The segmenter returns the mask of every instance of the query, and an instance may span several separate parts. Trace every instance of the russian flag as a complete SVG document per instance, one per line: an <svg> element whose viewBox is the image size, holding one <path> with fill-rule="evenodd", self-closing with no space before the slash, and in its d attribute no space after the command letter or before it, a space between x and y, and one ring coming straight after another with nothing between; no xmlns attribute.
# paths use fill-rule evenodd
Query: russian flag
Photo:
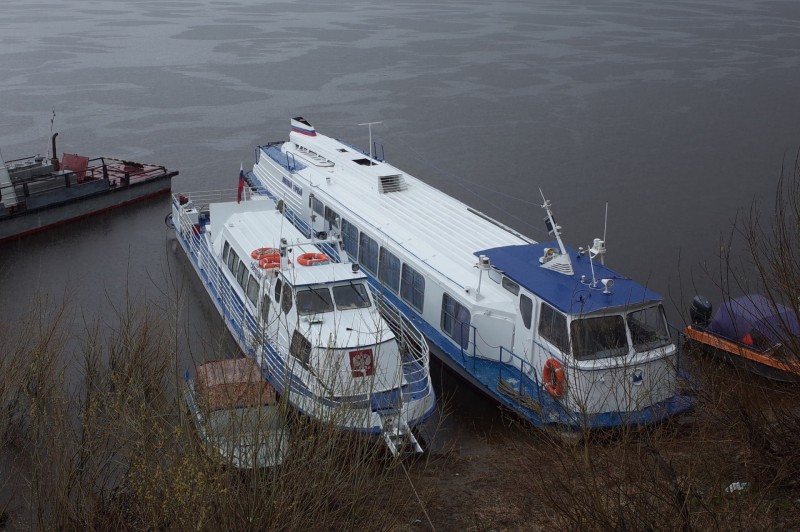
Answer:
<svg viewBox="0 0 800 532"><path fill-rule="evenodd" d="M315 129L308 121L301 117L296 117L291 119L291 131L297 133L302 134L308 136L316 136L316 132Z"/></svg>
<svg viewBox="0 0 800 532"><path fill-rule="evenodd" d="M240 203L243 193L245 185L245 179L243 171L243 166L240 162L240 170L238 186L237 193L237 203Z"/></svg>

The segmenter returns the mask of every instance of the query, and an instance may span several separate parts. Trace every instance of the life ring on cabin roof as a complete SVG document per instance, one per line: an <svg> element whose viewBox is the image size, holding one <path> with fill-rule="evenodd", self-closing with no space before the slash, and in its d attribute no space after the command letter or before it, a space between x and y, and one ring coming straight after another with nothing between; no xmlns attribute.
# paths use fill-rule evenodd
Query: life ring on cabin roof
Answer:
<svg viewBox="0 0 800 532"><path fill-rule="evenodd" d="M329 257L325 254L321 253L306 253L297 257L297 263L303 266L312 266L320 264L328 263L330 261Z"/></svg>
<svg viewBox="0 0 800 532"><path fill-rule="evenodd" d="M260 260L269 257L269 256L279 254L279 250L275 248L265 247L264 247L253 250L251 253L251 258L256 260Z"/></svg>
<svg viewBox="0 0 800 532"><path fill-rule="evenodd" d="M545 363L542 372L545 390L554 398L559 398L564 394L565 388L565 373L562 364L554 358L549 358Z"/></svg>
<svg viewBox="0 0 800 532"><path fill-rule="evenodd" d="M281 262L280 255L277 253L265 256L259 260L258 264L259 268L264 269L275 269L280 268Z"/></svg>

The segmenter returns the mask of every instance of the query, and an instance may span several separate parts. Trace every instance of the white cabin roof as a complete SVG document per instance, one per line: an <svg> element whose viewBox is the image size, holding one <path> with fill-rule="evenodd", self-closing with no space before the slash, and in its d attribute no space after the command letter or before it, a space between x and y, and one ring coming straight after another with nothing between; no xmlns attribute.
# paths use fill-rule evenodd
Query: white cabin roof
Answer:
<svg viewBox="0 0 800 532"><path fill-rule="evenodd" d="M305 253L320 253L321 251L314 245L276 210L271 201L211 204L211 221L225 218L223 225L225 229L222 234L228 236L227 240L236 250L240 257L250 261L251 251L261 248L272 248L279 249L282 237L286 239L289 264L282 272L284 276L292 285L297 286L330 283L336 281L366 279L366 275L361 270L354 272L352 264L330 263L311 266L300 266L296 258Z"/></svg>
<svg viewBox="0 0 800 532"><path fill-rule="evenodd" d="M434 269L464 288L476 288L478 279L476 251L502 246L528 244L534 241L486 217L459 201L385 162L376 161L370 166L353 161L369 161L363 153L339 141L318 133L312 137L292 132L290 136L291 141L283 144L282 151L289 152L307 167L296 172L315 189L328 190L338 201L347 206L368 225L384 232L419 261ZM314 152L318 157L309 156L306 150ZM382 191L383 186L393 191ZM319 163L319 156L326 162Z"/></svg>

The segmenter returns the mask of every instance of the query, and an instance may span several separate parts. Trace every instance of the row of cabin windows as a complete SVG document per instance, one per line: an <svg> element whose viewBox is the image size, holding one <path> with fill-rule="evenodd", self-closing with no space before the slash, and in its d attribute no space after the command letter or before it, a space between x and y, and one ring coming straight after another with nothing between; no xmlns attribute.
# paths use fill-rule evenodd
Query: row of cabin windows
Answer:
<svg viewBox="0 0 800 532"><path fill-rule="evenodd" d="M311 197L311 206L314 213L323 214L329 228L340 227L343 248L351 260L357 261L366 271L376 276L381 283L417 310L422 312L424 307L425 277L409 265L404 263L396 256L364 232L360 232L356 226L345 219L340 219L336 213L316 198ZM469 310L448 296L444 295L442 313L442 329L458 343L466 347L469 339L468 326L470 318Z"/></svg>
<svg viewBox="0 0 800 532"><path fill-rule="evenodd" d="M223 261L227 266L232 275L234 275L238 283L245 292L247 297L253 305L256 305L259 288L259 281L247 270L247 264L239 258L238 254L231 248L230 244L226 240L223 250Z"/></svg>
<svg viewBox="0 0 800 532"><path fill-rule="evenodd" d="M352 260L359 262L362 267L370 273L377 276L382 283L416 309L422 313L424 305L425 278L408 264L402 264L399 258L378 244L375 240L365 233L359 231L357 227L345 219L340 219L338 214L316 198L311 197L311 206L314 213L323 214L329 228L340 228L343 246L344 250Z"/></svg>
<svg viewBox="0 0 800 532"><path fill-rule="evenodd" d="M570 335L572 339L572 354L578 360L590 360L625 355L628 351L628 343L626 331L626 322L635 352L644 352L670 344L672 340L667 328L662 306L654 306L628 313L625 320L622 316L604 316L574 320L568 332L566 316L546 303L541 303L538 334L564 353L570 353ZM532 300L523 294L520 297L520 311L526 328L530 329L532 314Z"/></svg>

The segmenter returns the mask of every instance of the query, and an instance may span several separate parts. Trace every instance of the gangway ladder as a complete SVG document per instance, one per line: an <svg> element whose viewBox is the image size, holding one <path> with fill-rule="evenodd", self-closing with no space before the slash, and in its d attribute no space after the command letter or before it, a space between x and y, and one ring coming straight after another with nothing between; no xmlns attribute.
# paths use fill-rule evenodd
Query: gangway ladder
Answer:
<svg viewBox="0 0 800 532"><path fill-rule="evenodd" d="M382 424L382 435L384 440L392 455L396 457L413 455L422 453L423 449L419 443L401 412L395 409L388 409L383 411L379 412Z"/></svg>

